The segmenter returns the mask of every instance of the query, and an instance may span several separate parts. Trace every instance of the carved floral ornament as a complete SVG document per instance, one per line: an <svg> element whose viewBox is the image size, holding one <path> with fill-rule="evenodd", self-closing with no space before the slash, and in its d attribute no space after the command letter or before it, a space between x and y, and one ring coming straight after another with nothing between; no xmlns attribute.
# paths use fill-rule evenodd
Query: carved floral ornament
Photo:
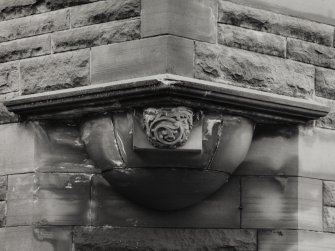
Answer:
<svg viewBox="0 0 335 251"><path fill-rule="evenodd" d="M148 139L150 143L154 146L158 148L176 148L184 145L187 141L191 132L193 125L193 112L191 109L184 107L177 107L175 108L151 108L145 109L143 113L144 125L144 129L146 133Z"/></svg>

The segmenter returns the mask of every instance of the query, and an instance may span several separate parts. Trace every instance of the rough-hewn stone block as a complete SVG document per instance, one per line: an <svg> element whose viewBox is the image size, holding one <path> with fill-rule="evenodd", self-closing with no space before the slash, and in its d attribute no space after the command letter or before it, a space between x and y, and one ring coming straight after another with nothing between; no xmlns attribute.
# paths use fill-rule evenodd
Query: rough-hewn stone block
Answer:
<svg viewBox="0 0 335 251"><path fill-rule="evenodd" d="M287 43L287 57L294 60L318 66L330 68L335 69L335 48L325 46L316 44L295 39L288 38Z"/></svg>
<svg viewBox="0 0 335 251"><path fill-rule="evenodd" d="M16 62L12 62L8 63L0 64L0 94L10 93L11 92L15 92L19 90L19 63L18 61Z"/></svg>
<svg viewBox="0 0 335 251"><path fill-rule="evenodd" d="M316 68L316 78L315 89L316 95L322 97L331 99L335 99L335 70L333 70L322 68Z"/></svg>
<svg viewBox="0 0 335 251"><path fill-rule="evenodd" d="M2 201L0 201L0 227L5 225L6 213L6 202Z"/></svg>
<svg viewBox="0 0 335 251"><path fill-rule="evenodd" d="M7 217L7 226L28 225L87 225L90 221L89 217L90 183L90 175L80 174L25 174L21 175L13 175L9 176L8 187L8 193L7 206L8 210Z"/></svg>
<svg viewBox="0 0 335 251"><path fill-rule="evenodd" d="M91 80L93 84L110 82L111 81L119 80L165 73L170 73L185 76L193 76L194 41L178 37L170 36L162 36L157 37L144 39L97 47L92 48L92 55Z"/></svg>
<svg viewBox="0 0 335 251"><path fill-rule="evenodd" d="M10 174L30 172L34 170L34 137L31 131L31 124L6 124L4 125L0 125L0 175L5 175Z"/></svg>
<svg viewBox="0 0 335 251"><path fill-rule="evenodd" d="M80 227L76 227L74 231L74 236L75 250L78 251L90 250L94 251L103 250L126 250L130 251L141 250L170 251L199 250L205 250L209 251L220 250L251 251L257 250L256 237L256 232L253 230L200 229L170 229L130 228L117 228L109 227L93 228L89 227L85 228Z"/></svg>
<svg viewBox="0 0 335 251"><path fill-rule="evenodd" d="M64 8L71 6L88 3L95 2L101 0L65 0L67 1L59 0L9 0L11 1L4 0L0 0L0 20L14 19L20 17L27 16L38 13Z"/></svg>
<svg viewBox="0 0 335 251"><path fill-rule="evenodd" d="M22 92L24 94L29 94L41 92L75 87L87 85L90 83L89 77L90 67L90 51L89 49L52 55L33 59L29 59L21 62L20 68Z"/></svg>
<svg viewBox="0 0 335 251"><path fill-rule="evenodd" d="M335 208L331 207L324 207L323 210L323 230L326 232L335 232Z"/></svg>
<svg viewBox="0 0 335 251"><path fill-rule="evenodd" d="M251 177L247 178L242 178L242 228L269 228L273 229L280 228L316 230L322 231L322 181L310 179L302 178L270 177Z"/></svg>
<svg viewBox="0 0 335 251"><path fill-rule="evenodd" d="M329 181L324 181L323 184L323 197L324 205L326 206L330 206L335 207L335 182Z"/></svg>
<svg viewBox="0 0 335 251"><path fill-rule="evenodd" d="M0 23L0 42L2 42L21 38L33 36L65 29L69 28L69 10L62 10L53 12L16 19L5 21Z"/></svg>
<svg viewBox="0 0 335 251"><path fill-rule="evenodd" d="M0 240L1 244L0 251L19 251L23 250L28 251L72 251L72 236L71 229L66 227L39 227L22 226L18 227L13 227L0 229ZM3 241L1 239L3 236Z"/></svg>
<svg viewBox="0 0 335 251"><path fill-rule="evenodd" d="M215 194L208 198L198 204L184 210L180 210L173 212L164 212L147 209L132 202L118 193L100 176L93 177L92 199L93 203L92 214L93 220L92 224L100 226L107 225L123 227L146 227L203 228L240 228L240 188L239 179L235 177L231 178L227 184Z"/></svg>
<svg viewBox="0 0 335 251"><path fill-rule="evenodd" d="M51 38L49 34L28 38L2 43L0 45L0 62L12 61L25 58L45 55L51 53Z"/></svg>
<svg viewBox="0 0 335 251"><path fill-rule="evenodd" d="M136 20L113 22L85 27L78 28L60 32L54 33L52 36L52 46L54 52L59 52L71 50L75 50L90 47L115 43L138 39L140 38L140 20L136 18Z"/></svg>
<svg viewBox="0 0 335 251"><path fill-rule="evenodd" d="M247 51L227 47L218 45L196 42L195 75L196 78L232 84L240 86L259 90L279 94L297 97L309 98L313 93L315 72L314 67L292 61L269 56Z"/></svg>
<svg viewBox="0 0 335 251"><path fill-rule="evenodd" d="M325 45L332 46L333 41L334 29L332 26L318 23L306 20L282 15L271 12L235 4L221 0L219 2L219 22L267 32L308 41Z"/></svg>
<svg viewBox="0 0 335 251"><path fill-rule="evenodd" d="M141 0L107 0L109 1L104 1L90 4L81 6L75 7L71 9L71 27L77 27L106 22L123 19L129 18L136 17L140 15L140 10Z"/></svg>
<svg viewBox="0 0 335 251"><path fill-rule="evenodd" d="M286 54L286 38L281 36L273 35L268 33L251 30L234 26L219 24L218 29L218 42L221 44L242 49L248 50L270 55L282 57L284 58Z"/></svg>
<svg viewBox="0 0 335 251"><path fill-rule="evenodd" d="M142 37L147 37L165 34L175 35L197 40L214 43L216 43L217 29L216 31L217 23L217 1L209 0L189 0L185 1L173 0L143 0L141 5L142 11L141 17L142 23Z"/></svg>
<svg viewBox="0 0 335 251"><path fill-rule="evenodd" d="M243 175L269 175L278 176L282 175L289 176L298 176L299 152L298 146L299 136L299 128L296 126L278 125L280 126L268 125L257 125L254 134L252 142L247 155L244 161L236 171L236 174Z"/></svg>
<svg viewBox="0 0 335 251"><path fill-rule="evenodd" d="M7 176L0 176L0 201L2 201L6 200L7 188Z"/></svg>
<svg viewBox="0 0 335 251"><path fill-rule="evenodd" d="M13 113L8 111L7 107L4 106L3 101L13 98L19 95L19 93L17 92L12 92L10 93L4 94L0 94L0 124L15 123L19 121L19 119L17 115Z"/></svg>
<svg viewBox="0 0 335 251"><path fill-rule="evenodd" d="M334 249L335 241L335 235L333 234L319 232L309 231L285 230L275 230L271 231L260 231L258 234L258 251L282 251L286 250L295 251L331 251Z"/></svg>

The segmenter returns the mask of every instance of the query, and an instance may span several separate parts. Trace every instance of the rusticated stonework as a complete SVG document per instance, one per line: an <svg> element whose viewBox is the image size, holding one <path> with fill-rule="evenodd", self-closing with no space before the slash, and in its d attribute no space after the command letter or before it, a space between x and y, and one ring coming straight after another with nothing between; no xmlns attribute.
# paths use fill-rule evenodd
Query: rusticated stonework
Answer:
<svg viewBox="0 0 335 251"><path fill-rule="evenodd" d="M143 114L145 130L148 138L152 145L158 148L176 148L185 144L187 141L193 126L193 111L187 108L183 107L179 107L175 108L162 108L158 109L154 108L149 108L144 110Z"/></svg>

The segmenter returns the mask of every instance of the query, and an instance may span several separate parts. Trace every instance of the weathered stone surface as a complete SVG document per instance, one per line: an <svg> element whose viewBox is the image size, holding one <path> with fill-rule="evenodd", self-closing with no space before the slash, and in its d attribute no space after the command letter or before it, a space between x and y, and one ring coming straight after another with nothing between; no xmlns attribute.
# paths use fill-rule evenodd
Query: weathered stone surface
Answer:
<svg viewBox="0 0 335 251"><path fill-rule="evenodd" d="M309 177L327 180L335 180L334 166L335 156L333 152L335 139L335 131L326 129L309 127L301 127L299 135L299 175L305 177Z"/></svg>
<svg viewBox="0 0 335 251"><path fill-rule="evenodd" d="M242 228L268 228L272 229L281 228L313 230L322 231L322 181L318 180L302 178L270 177L250 177L246 178L242 178Z"/></svg>
<svg viewBox="0 0 335 251"><path fill-rule="evenodd" d="M327 116L321 118L317 120L316 121L315 125L318 127L327 129L331 129L334 130L335 128L335 100L332 100L319 97L315 97L316 101L322 104L326 105L331 108L331 109Z"/></svg>
<svg viewBox="0 0 335 251"><path fill-rule="evenodd" d="M247 50L275 56L284 57L286 56L286 38L281 36L273 35L268 33L251 30L229 25L219 24L218 29L218 43L229 46Z"/></svg>
<svg viewBox="0 0 335 251"><path fill-rule="evenodd" d="M21 38L33 36L65 29L69 28L69 10L62 10L38 15L37 15L11 20L5 21L0 23L0 42L2 42Z"/></svg>
<svg viewBox="0 0 335 251"><path fill-rule="evenodd" d="M193 77L193 63L194 41L178 37L170 36L160 36L158 37L144 39L97 47L92 48L92 55L91 80L93 84L104 83L112 81L165 73L170 73L185 76Z"/></svg>
<svg viewBox="0 0 335 251"><path fill-rule="evenodd" d="M219 0L219 22L267 32L285 36L304 40L325 45L332 46L333 40L334 30L332 26L318 23L306 20L282 15L267 11L257 9L235 4L223 0Z"/></svg>
<svg viewBox="0 0 335 251"><path fill-rule="evenodd" d="M135 20L114 22L79 28L55 33L52 36L52 47L54 52L59 52L71 50L75 50L90 47L115 43L138 39L140 38L140 19Z"/></svg>
<svg viewBox="0 0 335 251"><path fill-rule="evenodd" d="M0 0L0 20L14 19L15 18L32 15L33 14L64 8L71 6L88 3L99 1L100 0L41 0L9 0L11 1L4 0Z"/></svg>
<svg viewBox="0 0 335 251"><path fill-rule="evenodd" d="M3 101L13 98L19 95L19 93L17 92L11 92L13 93L1 94L0 97L0 124L15 123L19 121L19 119L17 115L13 113L8 111L8 109L4 106Z"/></svg>
<svg viewBox="0 0 335 251"><path fill-rule="evenodd" d="M299 171L299 150L298 146L299 136L299 130L298 126L278 125L279 126L269 125L257 125L254 133L253 140L246 157L244 161L236 171L236 174L241 175L269 175L278 176L282 175L289 176L297 176Z"/></svg>
<svg viewBox="0 0 335 251"><path fill-rule="evenodd" d="M0 176L0 201L2 201L6 200L7 186L7 176Z"/></svg>
<svg viewBox="0 0 335 251"><path fill-rule="evenodd" d="M80 251L89 250L93 251L104 250L126 250L130 251L135 250L175 251L198 250L206 250L211 251L218 250L253 251L257 250L256 237L256 232L253 230L249 230L201 229L171 229L131 228L115 228L111 227L91 228L76 227L74 231L74 236L75 250Z"/></svg>
<svg viewBox="0 0 335 251"><path fill-rule="evenodd" d="M258 234L258 251L282 251L286 250L295 251L331 251L334 249L335 241L335 235L333 234L319 232L309 231L285 230L275 230L271 231L260 231Z"/></svg>
<svg viewBox="0 0 335 251"><path fill-rule="evenodd" d="M335 182L329 181L324 181L323 184L323 201L325 206L330 206L335 207Z"/></svg>
<svg viewBox="0 0 335 251"><path fill-rule="evenodd" d="M222 46L196 42L195 75L196 78L226 83L278 94L306 98L310 98L313 93L315 71L314 67L307 65L287 60L242 50Z"/></svg>
<svg viewBox="0 0 335 251"><path fill-rule="evenodd" d="M10 124L0 125L0 175L5 175L10 174L30 172L34 170L34 137L31 131L31 125L23 123L21 124Z"/></svg>
<svg viewBox="0 0 335 251"><path fill-rule="evenodd" d="M335 99L335 70L333 70L322 68L316 68L316 74L315 91L316 95L324 98ZM334 61L335 59L335 54L334 56Z"/></svg>
<svg viewBox="0 0 335 251"><path fill-rule="evenodd" d="M54 120L49 123L34 123L35 141L36 144L35 165L37 172L49 172L72 173L96 173L100 171L96 169L92 161L89 157L82 141L81 140L80 130L76 124L66 123L62 121L55 122Z"/></svg>
<svg viewBox="0 0 335 251"><path fill-rule="evenodd" d="M6 202L2 201L0 201L0 227L5 225L6 213Z"/></svg>
<svg viewBox="0 0 335 251"><path fill-rule="evenodd" d="M104 1L81 6L75 7L71 9L71 27L77 27L106 22L117 20L130 18L140 16L140 10L141 0L107 0L109 1Z"/></svg>
<svg viewBox="0 0 335 251"><path fill-rule="evenodd" d="M20 72L21 76L22 94L29 94L41 92L75 87L87 85L90 83L89 77L90 65L90 52L88 48L87 50L81 50L73 52L69 52L60 54L56 54L44 57L40 57L35 59L29 59L21 62Z"/></svg>
<svg viewBox="0 0 335 251"><path fill-rule="evenodd" d="M49 34L28 38L2 43L0 45L0 62L12 61L25 58L45 55L51 53L51 46L50 42L51 38Z"/></svg>
<svg viewBox="0 0 335 251"><path fill-rule="evenodd" d="M39 227L22 226L16 227L4 228L0 230L1 251L19 251L23 250L30 251L72 251L72 238L71 229L66 227Z"/></svg>
<svg viewBox="0 0 335 251"><path fill-rule="evenodd" d="M19 63L18 61L16 62L12 62L8 63L0 64L0 94L3 94L11 92L15 92L19 90Z"/></svg>
<svg viewBox="0 0 335 251"><path fill-rule="evenodd" d="M107 181L100 176L93 177L92 198L93 203L92 214L92 224L98 226L109 225L121 227L152 227L197 228L240 228L240 191L239 178L233 177L216 193L198 204L183 210L164 212L151 210L138 205L130 201L115 191Z"/></svg>
<svg viewBox="0 0 335 251"><path fill-rule="evenodd" d="M217 29L216 31L217 23L217 1L209 0L190 0L186 1L172 0L143 0L141 6L142 12L141 16L142 24L142 37L147 37L165 34L175 35L197 40L214 43L216 43Z"/></svg>
<svg viewBox="0 0 335 251"><path fill-rule="evenodd" d="M28 225L88 225L90 221L89 216L90 184L90 175L82 174L23 174L21 175L13 175L9 176L8 186L7 211L7 226Z"/></svg>
<svg viewBox="0 0 335 251"><path fill-rule="evenodd" d="M293 39L288 38L287 43L287 57L294 60L318 66L330 68L335 69L335 48L320 45L312 43L299 40Z"/></svg>
<svg viewBox="0 0 335 251"><path fill-rule="evenodd" d="M335 208L331 207L324 207L323 210L323 231L328 232L335 232Z"/></svg>

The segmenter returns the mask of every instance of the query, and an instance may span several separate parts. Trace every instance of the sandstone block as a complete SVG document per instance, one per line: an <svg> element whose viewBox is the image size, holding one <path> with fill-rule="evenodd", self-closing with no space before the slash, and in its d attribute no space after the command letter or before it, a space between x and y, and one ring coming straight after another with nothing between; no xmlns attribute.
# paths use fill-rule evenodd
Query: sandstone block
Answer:
<svg viewBox="0 0 335 251"><path fill-rule="evenodd" d="M323 195L324 205L327 206L335 207L335 182L329 181L324 181L323 184Z"/></svg>
<svg viewBox="0 0 335 251"><path fill-rule="evenodd" d="M334 30L332 26L306 20L307 19L300 19L258 9L247 7L243 5L239 5L222 0L219 0L219 16L218 18L219 22L256 30L267 32L275 34L299 39L329 46L332 46L333 40Z"/></svg>
<svg viewBox="0 0 335 251"><path fill-rule="evenodd" d="M0 42L8 41L11 40L43 34L66 29L70 27L69 24L69 10L61 10L57 11L38 15L36 15L5 21L0 23Z"/></svg>
<svg viewBox="0 0 335 251"><path fill-rule="evenodd" d="M46 34L48 35L44 35L28 38L2 43L0 45L0 62L12 61L25 58L45 55L51 53L50 35Z"/></svg>
<svg viewBox="0 0 335 251"><path fill-rule="evenodd" d="M9 177L8 186L8 195L7 206L8 210L7 217L7 226L28 225L87 225L89 221L90 179L90 175L80 174L24 174L22 175L13 175Z"/></svg>
<svg viewBox="0 0 335 251"><path fill-rule="evenodd" d="M0 175L3 175L19 173L24 173L33 171L35 167L34 162L34 136L31 130L32 129L30 124L6 124L4 125L0 125Z"/></svg>
<svg viewBox="0 0 335 251"><path fill-rule="evenodd" d="M0 94L0 124L15 123L16 123L20 120L19 119L17 115L13 113L8 111L8 109L4 106L2 102L9 99L14 98L14 97L19 95L19 93L17 92L10 92L12 93Z"/></svg>
<svg viewBox="0 0 335 251"><path fill-rule="evenodd" d="M88 48L87 50L81 50L73 52L58 54L26 60L21 62L20 72L21 76L22 94L29 94L41 92L75 87L88 85L90 82L89 78L90 64L90 52Z"/></svg>
<svg viewBox="0 0 335 251"><path fill-rule="evenodd" d="M141 17L142 23L142 37L147 37L165 34L180 36L192 39L214 43L216 43L217 25L217 2L212 0L190 0L186 1L172 0L143 0L141 5L142 11Z"/></svg>
<svg viewBox="0 0 335 251"><path fill-rule="evenodd" d="M6 202L2 201L0 201L0 227L5 225L6 213Z"/></svg>
<svg viewBox="0 0 335 251"><path fill-rule="evenodd" d="M0 20L14 19L20 17L27 16L35 14L68 7L71 6L99 1L100 0L65 0L67 1L59 0L9 0L11 1L2 0L0 3Z"/></svg>
<svg viewBox="0 0 335 251"><path fill-rule="evenodd" d="M282 57L284 58L286 54L286 38L281 36L273 35L268 33L255 31L234 26L219 24L218 29L218 42L221 44L242 49L248 50L270 55Z"/></svg>
<svg viewBox="0 0 335 251"><path fill-rule="evenodd" d="M93 84L102 83L119 80L153 75L158 74L168 73L186 76L193 76L193 63L194 43L192 40L171 36L161 36L159 37L150 38L103 46L96 47L92 48L92 55L91 80Z"/></svg>
<svg viewBox="0 0 335 251"><path fill-rule="evenodd" d="M315 89L316 95L322 97L331 99L335 99L335 70L326 69L324 68L316 68L316 78Z"/></svg>
<svg viewBox="0 0 335 251"><path fill-rule="evenodd" d="M331 232L335 233L335 208L331 207L324 207L323 210L323 231L327 232Z"/></svg>
<svg viewBox="0 0 335 251"><path fill-rule="evenodd" d="M141 0L108 0L81 6L75 7L71 9L71 27L77 27L106 22L117 20L130 18L140 16L140 11Z"/></svg>
<svg viewBox="0 0 335 251"><path fill-rule="evenodd" d="M6 200L7 188L7 176L0 176L0 201L2 201Z"/></svg>
<svg viewBox="0 0 335 251"><path fill-rule="evenodd" d="M12 62L8 63L0 64L0 94L10 93L11 92L17 92L19 89L19 62Z"/></svg>
<svg viewBox="0 0 335 251"><path fill-rule="evenodd" d="M52 36L52 46L54 52L59 52L71 50L76 50L96 46L122 42L138 39L140 38L140 19L127 21L113 22L85 27L78 28L60 32L54 33Z"/></svg>
<svg viewBox="0 0 335 251"><path fill-rule="evenodd" d="M95 228L89 227L85 228L81 227L76 227L74 231L75 251L93 250L126 250L130 251L141 250L169 251L200 250L206 250L210 251L219 250L252 251L257 250L256 239L256 231L250 230L200 229L172 229L168 228L164 229L140 228L121 228L105 227Z"/></svg>
<svg viewBox="0 0 335 251"><path fill-rule="evenodd" d="M322 182L318 180L302 178L270 177L250 177L246 178L242 178L242 228L268 228L272 229L281 228L313 230L322 231Z"/></svg>
<svg viewBox="0 0 335 251"><path fill-rule="evenodd" d="M287 43L287 57L294 60L323 67L335 69L335 48L320 45L299 40L293 39L288 38Z"/></svg>
<svg viewBox="0 0 335 251"><path fill-rule="evenodd" d="M71 229L66 227L39 227L22 226L18 227L3 228L2 234L0 231L0 238L1 244L0 251L19 251L23 250L30 251L72 251L72 238ZM3 241L1 241L1 235L3 236Z"/></svg>
<svg viewBox="0 0 335 251"><path fill-rule="evenodd" d="M309 231L285 230L275 230L271 231L260 231L258 235L258 251L281 251L285 250L296 251L330 251L334 249L335 241L335 235L333 234L319 232Z"/></svg>
<svg viewBox="0 0 335 251"><path fill-rule="evenodd" d="M303 98L310 98L313 93L315 72L314 67L307 65L287 60L251 52L222 46L196 42L195 59L195 77L198 78L212 81L221 82L278 94Z"/></svg>
<svg viewBox="0 0 335 251"><path fill-rule="evenodd" d="M186 209L173 212L164 212L147 209L132 202L115 191L109 184L109 183L100 176L93 177L92 192L92 200L94 205L92 209L93 225L98 226L108 225L120 227L146 227L191 228L240 228L240 191L239 178L233 177L215 194L196 205Z"/></svg>

